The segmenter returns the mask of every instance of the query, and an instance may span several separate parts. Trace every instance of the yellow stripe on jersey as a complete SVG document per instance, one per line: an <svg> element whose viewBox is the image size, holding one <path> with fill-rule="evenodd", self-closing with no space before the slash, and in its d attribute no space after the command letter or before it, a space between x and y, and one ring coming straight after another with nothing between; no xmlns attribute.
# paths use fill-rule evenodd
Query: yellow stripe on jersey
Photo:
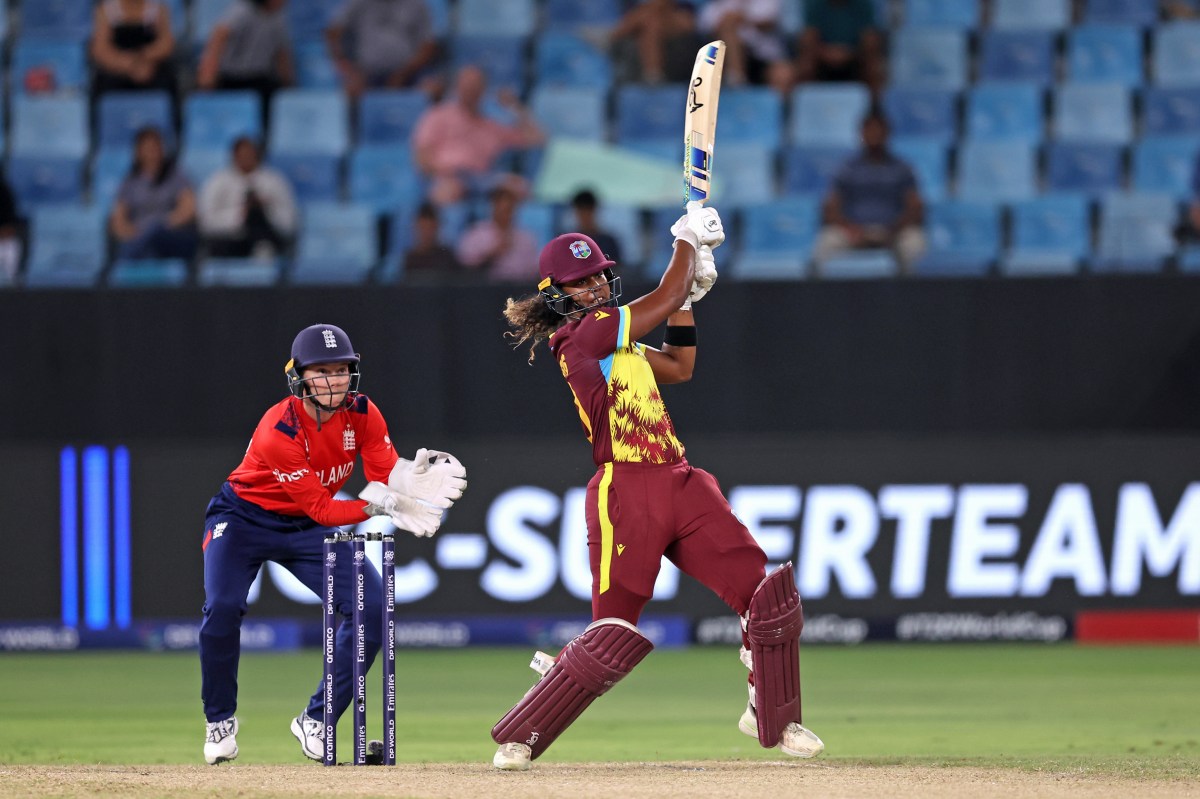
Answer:
<svg viewBox="0 0 1200 799"><path fill-rule="evenodd" d="M618 329L617 346L618 349L630 346L629 332L631 321L631 312L629 306L619 306L618 310L620 320Z"/></svg>
<svg viewBox="0 0 1200 799"><path fill-rule="evenodd" d="M614 531L609 512L608 497L612 479L613 465L610 461L604 464L604 472L598 487L598 513L601 531L599 593L603 595L609 588Z"/></svg>

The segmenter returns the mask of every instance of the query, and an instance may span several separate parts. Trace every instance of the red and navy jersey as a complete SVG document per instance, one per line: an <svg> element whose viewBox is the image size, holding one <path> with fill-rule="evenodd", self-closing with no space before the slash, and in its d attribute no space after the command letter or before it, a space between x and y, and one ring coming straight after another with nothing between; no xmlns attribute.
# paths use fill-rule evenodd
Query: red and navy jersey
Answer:
<svg viewBox="0 0 1200 799"><path fill-rule="evenodd" d="M307 517L322 525L331 526L358 523L368 518L363 500L334 500L334 496L353 472L356 456L361 454L366 479L385 483L397 459L384 418L374 403L362 394L356 396L349 407L337 413L318 430L316 421L304 410L302 399L290 397L271 407L259 422L241 464L228 476L228 484L240 498L272 512L290 516Z"/></svg>
<svg viewBox="0 0 1200 799"><path fill-rule="evenodd" d="M572 392L580 418L593 449L593 459L598 466L608 462L670 463L681 460L685 450L676 435L642 344L629 341L630 313L628 306L594 309L581 319L568 322L550 337L549 346Z"/></svg>

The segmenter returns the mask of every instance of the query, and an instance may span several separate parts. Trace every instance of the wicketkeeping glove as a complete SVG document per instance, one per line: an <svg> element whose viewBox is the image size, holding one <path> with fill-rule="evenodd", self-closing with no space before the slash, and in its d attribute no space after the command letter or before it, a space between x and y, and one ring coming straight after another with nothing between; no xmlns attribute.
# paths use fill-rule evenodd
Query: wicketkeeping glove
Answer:
<svg viewBox="0 0 1200 799"><path fill-rule="evenodd" d="M724 241L725 235L719 215L714 208L704 206L693 200L686 205L687 213L672 226L671 231L676 241L682 240L687 242L697 250L704 244L714 249Z"/></svg>
<svg viewBox="0 0 1200 799"><path fill-rule="evenodd" d="M397 528L411 532L419 537L431 537L440 527L442 515L441 509L414 499L390 488L382 482L370 481L358 496L369 503L364 509L367 514L373 516L388 515Z"/></svg>
<svg viewBox="0 0 1200 799"><path fill-rule="evenodd" d="M697 251L697 256L694 271L694 280L687 299L691 303L697 302L706 295L715 282L718 276L712 248L703 244Z"/></svg>
<svg viewBox="0 0 1200 799"><path fill-rule="evenodd" d="M402 458L397 461L388 478L388 487L409 497L429 503L439 508L449 508L463 493L467 485L465 468L455 457L445 452L420 448L411 461Z"/></svg>

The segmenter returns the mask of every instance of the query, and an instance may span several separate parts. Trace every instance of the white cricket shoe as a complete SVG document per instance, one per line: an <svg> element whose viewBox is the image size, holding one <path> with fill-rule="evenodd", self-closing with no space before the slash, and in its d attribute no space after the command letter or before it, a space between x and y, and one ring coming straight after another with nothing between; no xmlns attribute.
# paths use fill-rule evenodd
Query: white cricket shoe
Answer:
<svg viewBox="0 0 1200 799"><path fill-rule="evenodd" d="M528 745L517 742L501 744L493 759L493 765L500 770L524 771L531 769L531 749Z"/></svg>
<svg viewBox="0 0 1200 799"><path fill-rule="evenodd" d="M235 737L238 731L238 720L232 716L226 720L207 723L206 728L206 741L204 745L204 756L207 763L213 765L234 760L238 755L238 749Z"/></svg>
<svg viewBox="0 0 1200 799"><path fill-rule="evenodd" d="M779 747L782 752L788 755L801 758L812 758L821 753L825 748L821 739L812 732L797 722L790 722L781 734ZM754 706L748 702L746 708L739 721L739 729L744 733L757 739L758 734L756 712Z"/></svg>
<svg viewBox="0 0 1200 799"><path fill-rule="evenodd" d="M300 743L304 756L315 761L322 762L324 757L324 726L322 722L308 716L306 710L292 720L290 727L292 733Z"/></svg>

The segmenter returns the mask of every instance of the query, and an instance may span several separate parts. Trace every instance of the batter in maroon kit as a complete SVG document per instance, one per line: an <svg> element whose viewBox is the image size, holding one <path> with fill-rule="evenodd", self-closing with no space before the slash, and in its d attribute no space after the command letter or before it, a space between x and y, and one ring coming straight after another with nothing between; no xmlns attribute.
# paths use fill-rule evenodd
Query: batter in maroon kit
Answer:
<svg viewBox="0 0 1200 799"><path fill-rule="evenodd" d="M696 357L697 336L691 305L705 295L717 277L712 249L725 240L717 211L694 202L672 228L675 252L656 290L622 306L620 280L611 270L615 266L586 234L568 233L553 240L541 251L539 294L508 302L504 313L519 344L529 341L531 361L538 343L545 339L568 384L598 468L586 491L587 536L592 577L592 622L581 635L569 642L540 680L492 729L492 738L500 745L492 763L502 770L526 770L587 707L633 669L654 646L635 626L653 591L662 556L715 592L743 619L742 659L751 670L750 700L738 727L764 745L798 757L814 757L825 748L820 739L801 725L798 644L803 618L790 562L765 576L766 555L734 513L712 475L688 464L658 386L690 380ZM667 321L665 342L660 350L638 341Z"/></svg>

